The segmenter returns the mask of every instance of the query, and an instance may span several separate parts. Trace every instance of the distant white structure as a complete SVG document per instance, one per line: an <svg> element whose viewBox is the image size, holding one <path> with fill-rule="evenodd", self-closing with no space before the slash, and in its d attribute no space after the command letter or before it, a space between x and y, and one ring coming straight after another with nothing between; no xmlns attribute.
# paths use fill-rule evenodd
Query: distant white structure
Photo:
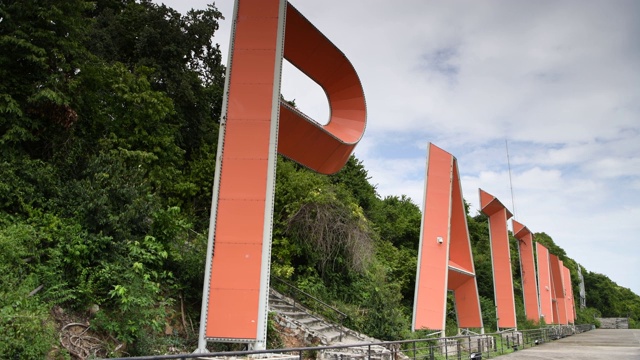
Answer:
<svg viewBox="0 0 640 360"><path fill-rule="evenodd" d="M578 275L580 280L579 287L580 304L580 308L583 309L586 307L586 293L585 289L584 280L581 270L581 266L582 265L578 264Z"/></svg>

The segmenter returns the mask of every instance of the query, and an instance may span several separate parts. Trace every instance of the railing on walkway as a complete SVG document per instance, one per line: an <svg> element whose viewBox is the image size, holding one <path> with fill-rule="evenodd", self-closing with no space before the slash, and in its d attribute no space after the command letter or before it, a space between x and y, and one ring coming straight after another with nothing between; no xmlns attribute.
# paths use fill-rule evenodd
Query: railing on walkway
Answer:
<svg viewBox="0 0 640 360"><path fill-rule="evenodd" d="M352 344L348 345L263 350L247 351L232 351L201 354L163 355L113 359L117 360L132 359L141 360L199 359L253 357L288 359L316 359L335 360L362 359L370 360L374 359L389 360L402 359L423 360L486 359L519 350L540 345L547 342L593 329L593 325L579 325L575 326L550 326L545 328L474 335L468 335L439 338ZM381 346L389 350L383 353L375 350ZM355 349L358 351L349 352Z"/></svg>
<svg viewBox="0 0 640 360"><path fill-rule="evenodd" d="M288 289L282 292L290 297L293 301L292 307L295 309L297 304L303 304L312 311L318 311L318 309L313 307L318 306L320 311L324 317L324 318L312 313L308 314L320 320L325 321L328 319L338 322L339 324L333 324L335 328L340 332L339 339L341 342L342 340L344 332L344 322L347 317L347 315L334 307L326 303L314 296L298 288L286 281L277 277L273 276L270 278L283 285ZM301 301L301 295L305 297L306 301Z"/></svg>

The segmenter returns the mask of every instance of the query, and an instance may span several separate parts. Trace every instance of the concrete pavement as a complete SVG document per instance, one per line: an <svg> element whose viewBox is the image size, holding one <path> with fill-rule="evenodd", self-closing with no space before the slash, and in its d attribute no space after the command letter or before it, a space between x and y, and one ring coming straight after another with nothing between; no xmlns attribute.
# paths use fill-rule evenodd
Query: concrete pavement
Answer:
<svg viewBox="0 0 640 360"><path fill-rule="evenodd" d="M499 357L500 359L511 360L546 360L561 359L565 360L582 359L607 360L616 360L620 359L625 360L636 360L640 359L640 330L636 329L596 329L530 348Z"/></svg>

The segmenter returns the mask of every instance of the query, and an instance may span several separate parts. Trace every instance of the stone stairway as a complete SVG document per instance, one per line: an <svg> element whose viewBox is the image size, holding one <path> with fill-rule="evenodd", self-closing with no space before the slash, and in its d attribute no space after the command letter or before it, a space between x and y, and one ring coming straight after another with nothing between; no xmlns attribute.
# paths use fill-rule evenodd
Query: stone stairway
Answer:
<svg viewBox="0 0 640 360"><path fill-rule="evenodd" d="M628 319L626 318L599 318L596 320L599 320L601 324L600 327L602 329L627 329L629 328Z"/></svg>
<svg viewBox="0 0 640 360"><path fill-rule="evenodd" d="M391 360L396 354L381 345L369 345L381 341L331 322L312 312L290 298L272 289L269 294L269 311L277 313L276 320L282 327L304 339L305 343L321 346L355 345L346 348L326 350L318 357L323 359L368 358L369 351L371 351L371 358Z"/></svg>

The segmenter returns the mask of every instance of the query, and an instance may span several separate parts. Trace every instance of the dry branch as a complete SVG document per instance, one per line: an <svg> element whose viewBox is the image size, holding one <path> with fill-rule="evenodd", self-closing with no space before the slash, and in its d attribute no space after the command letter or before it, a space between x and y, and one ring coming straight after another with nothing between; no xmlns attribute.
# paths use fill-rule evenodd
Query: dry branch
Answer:
<svg viewBox="0 0 640 360"><path fill-rule="evenodd" d="M319 257L318 268L322 273L330 266L334 267L341 254L345 256L347 268L361 272L366 268L373 254L373 246L372 233L365 219L359 216L343 205L338 203L308 203L301 206L296 213L290 217L287 230L298 238L308 242L316 251Z"/></svg>

